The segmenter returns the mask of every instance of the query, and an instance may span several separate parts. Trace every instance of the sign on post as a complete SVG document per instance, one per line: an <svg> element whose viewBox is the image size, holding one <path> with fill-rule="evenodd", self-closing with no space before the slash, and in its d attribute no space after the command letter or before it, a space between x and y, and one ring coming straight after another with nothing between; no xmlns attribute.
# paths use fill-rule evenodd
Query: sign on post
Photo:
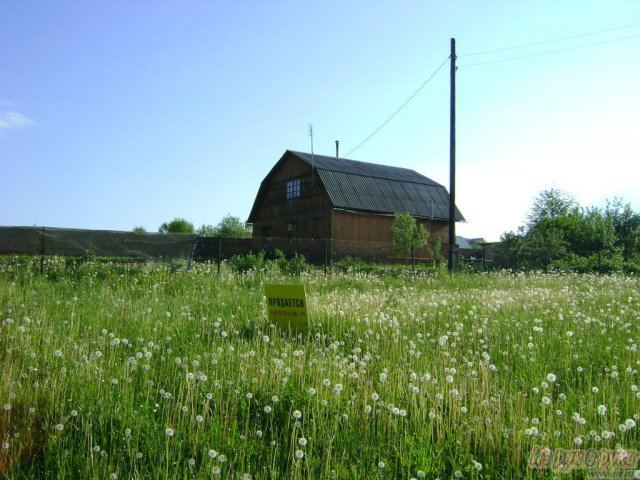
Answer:
<svg viewBox="0 0 640 480"><path fill-rule="evenodd" d="M309 330L308 319L308 313L304 285L287 285L265 284L264 289L266 298L268 318L273 323L285 330L290 330L300 333L305 333Z"/></svg>

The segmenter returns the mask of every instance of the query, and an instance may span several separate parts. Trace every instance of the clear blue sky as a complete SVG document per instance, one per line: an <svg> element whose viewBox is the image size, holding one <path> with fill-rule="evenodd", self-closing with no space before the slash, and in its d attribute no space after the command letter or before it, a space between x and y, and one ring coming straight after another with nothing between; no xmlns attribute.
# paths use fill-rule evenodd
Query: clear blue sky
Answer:
<svg viewBox="0 0 640 480"><path fill-rule="evenodd" d="M535 194L548 187L571 192L583 206L603 206L606 198L620 197L640 211L640 0L578 1L400 1L204 0L174 1L6 0L0 3L0 225L37 225L78 228L129 230L138 224L154 232L162 222L181 216L196 224L216 224L227 212L246 220L261 180L286 149L310 151L308 124L313 123L315 153L334 155L336 138L346 155L392 114L449 57L450 37L456 37L458 54L457 97L458 172L457 203L468 222L457 226L459 234L493 240L522 224ZM350 155L353 159L412 168L448 187L449 143L449 68L446 64L424 89L376 135ZM564 38L574 38L475 56L468 54ZM517 60L470 66L511 57L525 57Z"/></svg>

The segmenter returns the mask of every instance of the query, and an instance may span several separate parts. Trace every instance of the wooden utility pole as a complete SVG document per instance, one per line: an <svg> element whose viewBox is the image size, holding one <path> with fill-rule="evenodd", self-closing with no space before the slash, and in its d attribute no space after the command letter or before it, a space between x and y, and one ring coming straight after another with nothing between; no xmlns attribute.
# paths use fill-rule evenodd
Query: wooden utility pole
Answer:
<svg viewBox="0 0 640 480"><path fill-rule="evenodd" d="M455 88L456 84L455 80L456 68L455 38L451 38L451 49L450 96L450 184L449 207L449 242L448 263L449 271L453 272L456 270L457 256L455 225L456 218L455 211L455 117Z"/></svg>

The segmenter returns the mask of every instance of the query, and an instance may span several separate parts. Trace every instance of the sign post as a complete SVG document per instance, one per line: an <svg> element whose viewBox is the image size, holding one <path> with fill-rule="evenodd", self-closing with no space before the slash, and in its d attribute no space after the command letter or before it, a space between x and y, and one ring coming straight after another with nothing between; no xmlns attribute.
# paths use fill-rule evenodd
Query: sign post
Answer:
<svg viewBox="0 0 640 480"><path fill-rule="evenodd" d="M266 298L268 318L273 323L285 330L290 330L297 333L305 333L309 331L308 313L304 285L286 285L264 284L264 290Z"/></svg>

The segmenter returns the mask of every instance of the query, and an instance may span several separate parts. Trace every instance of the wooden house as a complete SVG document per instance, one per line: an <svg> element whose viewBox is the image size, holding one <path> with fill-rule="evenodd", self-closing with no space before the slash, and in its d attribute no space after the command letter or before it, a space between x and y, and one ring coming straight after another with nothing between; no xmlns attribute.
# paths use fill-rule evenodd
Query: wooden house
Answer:
<svg viewBox="0 0 640 480"><path fill-rule="evenodd" d="M391 242L390 229L396 213L408 212L427 227L431 234L430 241L440 238L443 245L448 244L449 194L443 186L413 170L346 159L298 152L287 150L263 180L261 184L248 219L253 225L253 237L260 240L275 238L332 240L332 245L348 242L353 245L359 242L360 253L366 253L366 245L387 244ZM464 221L462 215L456 210L456 221Z"/></svg>

